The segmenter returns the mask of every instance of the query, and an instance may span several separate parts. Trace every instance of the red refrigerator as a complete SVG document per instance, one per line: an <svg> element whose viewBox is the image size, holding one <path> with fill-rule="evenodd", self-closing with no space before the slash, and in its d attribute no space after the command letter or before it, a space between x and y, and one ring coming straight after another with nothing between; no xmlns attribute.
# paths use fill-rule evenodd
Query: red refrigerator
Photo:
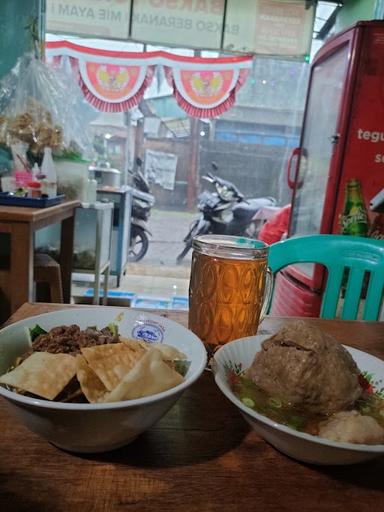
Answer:
<svg viewBox="0 0 384 512"><path fill-rule="evenodd" d="M288 170L288 182L293 190L292 205L288 233L289 237L320 233L349 234L375 237L384 240L384 25L384 21L368 21L359 23L328 40L316 55L312 63L299 149L294 150ZM318 265L306 264L289 267L277 276L272 314L287 316L319 316L321 297L324 279L324 269Z"/></svg>

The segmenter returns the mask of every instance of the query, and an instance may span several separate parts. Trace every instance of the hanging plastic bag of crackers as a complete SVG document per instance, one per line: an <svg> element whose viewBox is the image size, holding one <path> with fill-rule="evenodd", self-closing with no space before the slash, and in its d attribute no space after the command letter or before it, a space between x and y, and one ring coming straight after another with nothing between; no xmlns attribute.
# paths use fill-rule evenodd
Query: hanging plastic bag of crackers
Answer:
<svg viewBox="0 0 384 512"><path fill-rule="evenodd" d="M20 58L10 73L0 81L0 144L9 147L20 142L28 145L28 157L30 165L36 162L40 164L43 156L45 147L50 147L54 154L59 155L66 151L75 151L82 155L88 155L91 151L91 140L88 132L84 127L84 118L78 114L78 104L83 101L81 93L74 78L62 70L50 67L40 60L28 54Z"/></svg>

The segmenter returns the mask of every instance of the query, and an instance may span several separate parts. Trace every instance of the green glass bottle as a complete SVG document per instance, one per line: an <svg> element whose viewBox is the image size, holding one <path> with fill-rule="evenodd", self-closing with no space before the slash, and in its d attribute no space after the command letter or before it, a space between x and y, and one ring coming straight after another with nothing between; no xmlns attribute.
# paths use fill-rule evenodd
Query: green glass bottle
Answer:
<svg viewBox="0 0 384 512"><path fill-rule="evenodd" d="M344 208L340 218L341 230L341 234L365 237L368 236L369 228L369 224L367 210L366 210L362 194L360 181L356 179L352 179L346 183L346 186Z"/></svg>

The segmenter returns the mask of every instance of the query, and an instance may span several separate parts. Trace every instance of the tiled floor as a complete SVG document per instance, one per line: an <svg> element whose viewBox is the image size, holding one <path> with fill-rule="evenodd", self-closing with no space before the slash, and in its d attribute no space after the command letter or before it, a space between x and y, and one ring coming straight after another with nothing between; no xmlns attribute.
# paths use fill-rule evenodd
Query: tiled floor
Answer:
<svg viewBox="0 0 384 512"><path fill-rule="evenodd" d="M178 297L188 297L189 275L189 267L156 267L142 266L137 264L129 267L128 271L122 279L119 287L114 287L112 281L110 287L110 292L125 292L136 295L136 299L146 299L151 298L154 304L158 301L171 301ZM88 289L93 289L93 285L90 281L81 283L76 281L73 285L72 291L75 302L81 302ZM145 304L141 303L139 304L145 306L150 306L150 301ZM124 295L122 295L120 300L124 302Z"/></svg>
<svg viewBox="0 0 384 512"><path fill-rule="evenodd" d="M140 275L126 275L122 281L120 288L120 290L129 291L142 295L148 295L166 297L170 297L173 295L188 295L188 289L189 279L172 277Z"/></svg>

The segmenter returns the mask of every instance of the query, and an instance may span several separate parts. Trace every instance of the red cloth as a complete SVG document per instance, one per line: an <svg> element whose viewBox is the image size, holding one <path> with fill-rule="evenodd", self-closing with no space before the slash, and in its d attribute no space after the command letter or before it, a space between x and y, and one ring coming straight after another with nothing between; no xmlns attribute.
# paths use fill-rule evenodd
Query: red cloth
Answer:
<svg viewBox="0 0 384 512"><path fill-rule="evenodd" d="M280 241L284 234L287 232L291 208L290 203L282 208L268 221L262 226L258 235L258 239L259 239L270 245L276 242Z"/></svg>

